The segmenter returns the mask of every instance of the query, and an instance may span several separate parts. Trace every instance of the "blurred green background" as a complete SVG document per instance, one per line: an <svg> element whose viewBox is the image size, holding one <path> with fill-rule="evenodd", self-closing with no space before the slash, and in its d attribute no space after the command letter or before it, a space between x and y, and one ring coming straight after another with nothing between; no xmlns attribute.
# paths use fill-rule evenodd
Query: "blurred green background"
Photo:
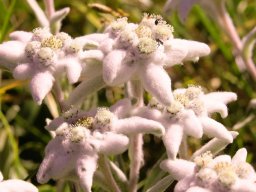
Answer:
<svg viewBox="0 0 256 192"><path fill-rule="evenodd" d="M247 72L240 72L237 67L232 52L232 47L227 37L216 23L206 15L205 10L195 5L185 22L181 23L176 13L167 15L163 13L164 0L153 0L151 6L146 6L138 0L100 0L96 1L76 0L72 1L64 0L55 0L56 9L67 7L71 7L71 12L63 22L62 31L69 33L74 37L95 32L100 32L114 17L127 16L131 22L139 22L144 12L162 15L174 28L174 36L203 42L209 45L212 51L210 55L200 59L198 63L188 62L174 67L168 70L173 83L173 88L186 87L191 84L200 85L208 91L232 91L238 93L238 101L233 103L229 104L229 116L225 119L221 119L219 115L215 115L215 118L231 130L238 123L244 123L239 131L239 135L235 141L224 150L232 156L238 148L246 147L248 151L248 160L256 168L256 109L249 106L251 99L256 97L256 84ZM45 104L38 106L33 102L27 87L27 82L13 80L11 73L1 69L0 88L0 168L6 180L10 178L31 179L34 184L38 186L41 192L55 191L55 181L47 185L40 185L36 182L35 175L38 167L43 157L44 149L51 137L44 128L46 118L52 118L50 111ZM9 33L16 30L30 31L38 26L35 16L25 0L0 0L0 42L7 41ZM227 8L234 22L240 36L246 35L256 24L256 0L227 0ZM148 182L146 178L154 164L162 155L164 151L161 141L151 136L144 136L145 142L144 148L145 162L141 172L141 186ZM122 88L112 88L108 87L93 95L88 100L92 105L110 105L122 97ZM189 153L193 152L206 142L207 138L201 140L189 139ZM109 7L104 10L91 5L97 3ZM124 161L124 170L128 171L128 161ZM103 191L98 188L96 183L93 191ZM39 0L40 6L44 6L43 1ZM123 159L127 159L127 154L123 154Z"/></svg>

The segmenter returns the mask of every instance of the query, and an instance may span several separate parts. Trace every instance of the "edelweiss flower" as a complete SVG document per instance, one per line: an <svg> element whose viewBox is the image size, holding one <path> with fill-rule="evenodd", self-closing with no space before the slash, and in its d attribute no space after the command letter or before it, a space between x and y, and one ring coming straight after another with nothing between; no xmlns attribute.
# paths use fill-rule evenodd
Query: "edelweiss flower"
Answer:
<svg viewBox="0 0 256 192"><path fill-rule="evenodd" d="M162 123L166 130L166 134L162 137L167 151L168 157L171 159L175 159L178 153L181 142L184 135L188 135L197 138L202 138L203 133L210 137L215 137L223 140L227 142L227 143L231 143L233 140L232 134L220 123L216 121L209 117L210 114L214 112L219 112L223 118L227 116L227 108L226 104L237 99L236 93L228 92L215 92L207 94L204 94L200 87L192 86L186 89L178 89L173 92L174 100L170 106L165 107L160 104L154 99L151 100L148 107L141 108L138 113L147 118L155 120Z"/></svg>
<svg viewBox="0 0 256 192"><path fill-rule="evenodd" d="M57 179L64 179L78 181L83 190L87 192L91 191L93 175L97 167L97 162L99 154L109 155L122 153L128 148L129 140L129 135L140 133L151 133L160 136L164 134L164 129L161 124L152 120L148 120L140 117L135 117L123 118L128 115L128 113L131 106L129 100L125 99L113 105L110 109L106 108L100 108L87 112L79 112L72 115L65 115L54 120L46 127L50 130L56 129L56 136L47 146L45 152L45 157L39 169L37 176L38 182L43 183L47 182L50 178Z"/></svg>
<svg viewBox="0 0 256 192"><path fill-rule="evenodd" d="M169 67L187 60L197 61L199 57L207 55L210 51L209 47L205 44L197 42L173 38L173 28L164 21L161 16L158 16L145 14L142 20L139 24L128 23L126 18L122 18L115 21L107 28L106 32L111 35L99 45L99 49L105 53L105 57L103 59L103 80L109 85L115 85L127 82L129 80L136 78L140 79L145 89L155 97L163 104L168 105L170 104L172 99L171 86L171 81L167 73L164 68Z"/></svg>
<svg viewBox="0 0 256 192"><path fill-rule="evenodd" d="M3 182L3 177L1 171L0 174L0 192L38 192L38 190L35 186L28 182L26 182L22 180L15 179L5 180Z"/></svg>
<svg viewBox="0 0 256 192"><path fill-rule="evenodd" d="M172 160L167 160L163 161L160 165L163 170L167 170L178 182L175 188L174 192L183 192L187 191L192 192L228 192L256 192L256 174L252 166L246 162L247 150L244 148L238 150L232 159L227 155L221 155L214 158L209 151L201 155L196 157L193 162L188 161L180 159Z"/></svg>
<svg viewBox="0 0 256 192"><path fill-rule="evenodd" d="M19 79L31 79L30 84L31 93L35 101L40 104L46 95L51 89L56 78L65 72L67 73L67 77L70 83L74 83L78 81L82 68L82 63L84 59L93 58L100 59L102 56L101 52L96 50L90 51L83 51L83 47L88 41L82 41L82 38L72 39L68 34L61 32L55 35L52 35L47 28L37 28L32 33L21 31L12 32L10 36L12 40L4 43L0 45L0 58L1 64L5 65L8 69L13 69L14 78Z"/></svg>

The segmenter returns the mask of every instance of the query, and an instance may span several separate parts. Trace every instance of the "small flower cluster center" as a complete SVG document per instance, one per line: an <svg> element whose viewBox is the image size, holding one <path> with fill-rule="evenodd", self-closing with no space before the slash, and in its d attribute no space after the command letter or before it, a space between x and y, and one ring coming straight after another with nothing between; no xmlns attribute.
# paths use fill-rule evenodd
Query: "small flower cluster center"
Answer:
<svg viewBox="0 0 256 192"><path fill-rule="evenodd" d="M56 135L59 136L64 136L70 140L72 142L79 142L89 137L90 134L95 131L102 133L106 132L111 130L111 125L114 115L108 108L103 108L99 107L97 110L96 114L94 117L90 116L86 116L81 118L76 118L77 112L75 114L69 113L69 114L65 116L66 121L69 122L68 125L60 126L56 131Z"/></svg>
<svg viewBox="0 0 256 192"><path fill-rule="evenodd" d="M217 184L218 184L222 187L229 189L234 185L238 178L245 179L248 177L251 170L251 166L247 163L245 162L233 163L230 161L224 161L226 160L214 162L213 155L208 150L207 152L195 158L194 161L196 165L196 174L197 178L201 181L202 187L206 187L211 181L212 183L217 180Z"/></svg>
<svg viewBox="0 0 256 192"><path fill-rule="evenodd" d="M202 87L191 86L187 88L185 92L175 92L173 93L174 97L174 101L172 102L170 106L166 107L163 106L157 101L153 98L150 100L149 106L152 108L155 108L165 113L172 118L173 117L185 109L190 109L194 111L196 115L200 115L204 113L206 110L203 102L200 98L200 95L204 94L201 88Z"/></svg>

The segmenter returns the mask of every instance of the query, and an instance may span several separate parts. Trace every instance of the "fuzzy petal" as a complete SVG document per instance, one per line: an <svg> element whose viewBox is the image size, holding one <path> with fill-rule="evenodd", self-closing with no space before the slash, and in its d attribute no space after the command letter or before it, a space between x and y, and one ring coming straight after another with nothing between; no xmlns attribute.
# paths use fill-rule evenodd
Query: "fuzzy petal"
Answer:
<svg viewBox="0 0 256 192"><path fill-rule="evenodd" d="M54 78L50 72L46 71L45 72L41 72L34 75L31 80L30 85L30 87L31 93L35 102L40 105L45 97L50 91L53 85L54 79Z"/></svg>
<svg viewBox="0 0 256 192"><path fill-rule="evenodd" d="M132 107L132 103L131 103L130 99L126 98L121 100L120 100L110 107L110 111L115 114L118 118L123 118L127 116L130 111Z"/></svg>
<svg viewBox="0 0 256 192"><path fill-rule="evenodd" d="M44 13L44 12L39 5L36 0L27 0L27 2L31 8L34 12L36 16L38 21L42 27L49 27L49 23L47 18L45 14Z"/></svg>
<svg viewBox="0 0 256 192"><path fill-rule="evenodd" d="M230 103L228 102L236 101L237 99L237 94L232 92L211 92L213 93L209 93L203 96L206 97L208 99L212 100L216 100L225 104Z"/></svg>
<svg viewBox="0 0 256 192"><path fill-rule="evenodd" d="M162 115L163 116L161 111L160 110L147 107L140 107L142 108L135 109L133 112L133 114L144 118L151 119L156 121L160 121L162 119Z"/></svg>
<svg viewBox="0 0 256 192"><path fill-rule="evenodd" d="M88 50L83 52L79 55L80 59L84 60L89 59L95 59L101 61L103 59L104 55L102 51L98 50Z"/></svg>
<svg viewBox="0 0 256 192"><path fill-rule="evenodd" d="M63 20L67 15L70 11L70 8L66 7L68 8L64 8L55 12L54 13L51 17L50 20L50 24L54 24Z"/></svg>
<svg viewBox="0 0 256 192"><path fill-rule="evenodd" d="M63 59L58 62L58 66L63 67L67 68L66 69L68 79L70 83L76 83L78 80L80 76L82 69L81 63L75 58L74 58L70 57L72 58Z"/></svg>
<svg viewBox="0 0 256 192"><path fill-rule="evenodd" d="M183 126L184 128L184 132L188 135L197 138L201 138L203 135L203 128L200 121L198 119L194 112L191 110L187 110L183 112L181 116L181 122L180 122Z"/></svg>
<svg viewBox="0 0 256 192"><path fill-rule="evenodd" d="M9 39L16 41L20 41L26 43L31 40L33 34L31 32L21 31L15 31L11 33L10 33L9 37L11 38Z"/></svg>
<svg viewBox="0 0 256 192"><path fill-rule="evenodd" d="M170 126L166 128L166 132L164 136L163 137L163 141L166 148L167 154L169 159L175 159L178 153L180 145L182 141L183 135L183 128L178 124L171 124Z"/></svg>
<svg viewBox="0 0 256 192"><path fill-rule="evenodd" d="M199 58L200 57L208 55L210 53L210 49L208 45L205 44L200 42L187 40L183 39L172 39L172 44L178 45L183 47L183 49L187 49L187 54L183 61L189 61L189 60L193 61L197 61Z"/></svg>
<svg viewBox="0 0 256 192"><path fill-rule="evenodd" d="M225 104L214 100L204 99L204 104L206 108L208 113L210 114L216 112L220 113L221 117L224 118L228 116L228 109L226 105Z"/></svg>
<svg viewBox="0 0 256 192"><path fill-rule="evenodd" d="M198 156L208 151L211 151L212 154L215 155L217 154L226 147L229 143L228 144L225 140L224 142L223 139L214 138L212 139L208 142L195 152L194 153L191 158L192 159L193 159ZM234 140L238 135L238 132L233 131L229 132L232 134Z"/></svg>
<svg viewBox="0 0 256 192"><path fill-rule="evenodd" d="M53 120L46 126L44 127L49 131L54 131L60 127L64 126L68 126L67 122L66 124L65 121L64 117L58 117Z"/></svg>
<svg viewBox="0 0 256 192"><path fill-rule="evenodd" d="M120 84L125 82L129 80L134 73L136 69L135 65L129 65L125 62L126 52L127 51L121 50L116 50L112 51L104 58L103 63L103 78L106 83L111 86Z"/></svg>
<svg viewBox="0 0 256 192"><path fill-rule="evenodd" d="M108 38L108 34L102 33L95 33L91 34L83 36L76 38L77 39L82 42L84 43L82 44L86 44L86 42L95 42L100 43L106 39Z"/></svg>
<svg viewBox="0 0 256 192"><path fill-rule="evenodd" d="M175 39L170 39L164 43L165 48L165 52L167 56L165 61L166 67L171 67L177 64L181 64L188 53L188 50L182 45L181 45L174 40Z"/></svg>
<svg viewBox="0 0 256 192"><path fill-rule="evenodd" d="M152 63L148 64L140 69L140 75L139 73L143 85L146 90L147 91L151 94L161 103L168 106L172 102L173 98L171 86L171 80L168 74L163 68L162 66L156 65Z"/></svg>
<svg viewBox="0 0 256 192"><path fill-rule="evenodd" d="M214 137L225 140L226 142L231 143L233 142L233 138L231 133L220 123L208 117L201 117L200 120L202 124L204 133L205 134L210 137Z"/></svg>
<svg viewBox="0 0 256 192"><path fill-rule="evenodd" d="M187 191L186 189L186 192L210 192L212 191L201 187L196 186L192 186L194 187L190 187Z"/></svg>
<svg viewBox="0 0 256 192"><path fill-rule="evenodd" d="M167 159L169 160L163 160L165 161L161 162L160 167L162 169L169 172L173 177L174 179L180 181L178 180L184 179L184 178L193 174L194 174L194 170L196 166L195 167L195 163L181 159L171 160Z"/></svg>
<svg viewBox="0 0 256 192"><path fill-rule="evenodd" d="M84 192L91 192L91 188L93 183L93 177L95 170L96 172L97 166L97 161L98 157L96 156L88 156L82 160L79 161L77 167L76 166L76 170L78 177L79 183L81 187Z"/></svg>
<svg viewBox="0 0 256 192"><path fill-rule="evenodd" d="M23 63L25 64L21 64L17 65L13 71L13 77L16 79L24 80L27 79L31 78L31 77L33 74L33 70L32 66L28 63Z"/></svg>
<svg viewBox="0 0 256 192"><path fill-rule="evenodd" d="M247 155L247 151L246 148L243 148L239 149L233 157L232 159L232 163L245 162L246 162Z"/></svg>
<svg viewBox="0 0 256 192"><path fill-rule="evenodd" d="M21 42L17 41L9 41L2 44L0 44L0 64L9 69L13 69L17 64L23 60L24 56L25 44Z"/></svg>
<svg viewBox="0 0 256 192"><path fill-rule="evenodd" d="M186 177L180 180L179 181L176 185L174 189L174 192L185 192L190 186L191 182L193 182L194 178L193 176L186 176Z"/></svg>
<svg viewBox="0 0 256 192"><path fill-rule="evenodd" d="M0 174L0 183L3 179L3 176L1 171Z"/></svg>
<svg viewBox="0 0 256 192"><path fill-rule="evenodd" d="M132 117L118 120L114 123L113 128L117 133L121 133L127 135L132 135L142 133L148 133L153 134L157 136L162 136L165 132L165 128L159 123L155 121L139 117L135 116Z"/></svg>
<svg viewBox="0 0 256 192"><path fill-rule="evenodd" d="M102 78L102 76L95 76L95 77L86 81L86 80L82 82L73 90L69 96L69 97L65 102L64 104L67 106L72 106L80 104L83 100L86 97L94 92L98 91L100 89L105 86L105 84Z"/></svg>
<svg viewBox="0 0 256 192"><path fill-rule="evenodd" d="M104 134L103 134L101 138L92 140L90 142L98 152L107 155L115 155L123 153L124 151L128 149L129 139L127 136L120 134L118 134L109 132Z"/></svg>
<svg viewBox="0 0 256 192"><path fill-rule="evenodd" d="M26 182L22 180L14 179L10 179L12 180L8 180L1 182L0 183L0 192L38 192L38 190L35 186L28 182Z"/></svg>
<svg viewBox="0 0 256 192"><path fill-rule="evenodd" d="M256 183L249 180L242 179L238 179L232 187L232 192L256 192Z"/></svg>

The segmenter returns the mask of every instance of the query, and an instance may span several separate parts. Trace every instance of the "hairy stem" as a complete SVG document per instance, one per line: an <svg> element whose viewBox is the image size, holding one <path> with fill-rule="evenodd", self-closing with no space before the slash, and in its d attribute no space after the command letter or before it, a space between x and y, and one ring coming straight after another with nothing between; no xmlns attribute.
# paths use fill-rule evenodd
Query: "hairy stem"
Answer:
<svg viewBox="0 0 256 192"><path fill-rule="evenodd" d="M46 16L47 14L48 19L50 19L52 15L53 15L55 11L54 4L54 0L44 0L45 7L46 11Z"/></svg>
<svg viewBox="0 0 256 192"><path fill-rule="evenodd" d="M256 67L251 57L246 57L246 56L243 51L243 44L238 34L233 22L226 9L224 0L222 1L218 10L219 10L220 15L219 22L222 27L223 28L230 39L232 43L236 53L243 61L246 67L252 78L256 81Z"/></svg>
<svg viewBox="0 0 256 192"><path fill-rule="evenodd" d="M142 134L138 134L133 136L130 138L130 146L129 150L130 156L130 166L129 185L129 192L136 192L137 190L137 183L139 178L139 174L141 165L143 162L143 148L142 150L143 142L143 136Z"/></svg>
<svg viewBox="0 0 256 192"><path fill-rule="evenodd" d="M137 186L137 185L139 178L140 169L143 162L143 135L141 134L136 134L138 135L131 136L130 139L129 153L130 161L130 166L129 185L129 192L136 192L138 187ZM130 81L126 88L127 88L128 97L131 98L135 98L136 100L135 107L140 107L144 105L143 92L143 90L141 82L137 80L133 80L135 81Z"/></svg>
<svg viewBox="0 0 256 192"><path fill-rule="evenodd" d="M101 155L99 160L101 169L103 174L104 174L106 180L106 184L107 182L112 192L121 192L121 191L118 186L112 174L110 166L108 159L105 155Z"/></svg>

